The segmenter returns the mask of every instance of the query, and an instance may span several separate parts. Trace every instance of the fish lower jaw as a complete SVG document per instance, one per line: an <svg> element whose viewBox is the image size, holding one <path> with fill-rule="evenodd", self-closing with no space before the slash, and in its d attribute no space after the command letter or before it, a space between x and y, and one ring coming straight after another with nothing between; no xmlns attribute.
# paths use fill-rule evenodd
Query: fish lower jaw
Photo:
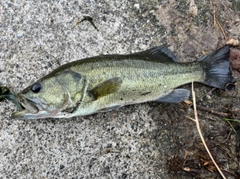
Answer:
<svg viewBox="0 0 240 179"><path fill-rule="evenodd" d="M68 118L68 113L64 113L60 112L58 113L54 112L56 113L51 113L47 111L40 111L37 113L32 113L28 110L24 109L26 110L21 110L23 111L13 113L11 117L15 119L27 119L34 120L38 119L53 118Z"/></svg>
<svg viewBox="0 0 240 179"><path fill-rule="evenodd" d="M59 112L53 112L53 113L46 111L40 111L37 113L32 113L28 110L24 109L26 110L21 110L23 111L13 113L11 117L14 119L27 120L45 119L48 118L68 118L76 116L77 115L72 115L71 113Z"/></svg>
<svg viewBox="0 0 240 179"><path fill-rule="evenodd" d="M31 113L29 110L25 109L23 110L18 112L14 112L11 117L15 119L33 119L46 118L43 116L46 116L48 114L47 111L40 111L37 113Z"/></svg>

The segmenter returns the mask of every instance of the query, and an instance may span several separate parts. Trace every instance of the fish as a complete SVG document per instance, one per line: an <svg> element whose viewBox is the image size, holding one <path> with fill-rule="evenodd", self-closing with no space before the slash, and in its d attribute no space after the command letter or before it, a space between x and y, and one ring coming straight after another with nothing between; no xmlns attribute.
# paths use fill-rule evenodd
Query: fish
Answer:
<svg viewBox="0 0 240 179"><path fill-rule="evenodd" d="M15 94L16 98L23 108L23 109L12 114L12 118L17 119L65 118L69 118L77 116L84 116L96 113L110 111L121 107L127 105L151 101L171 103L177 103L188 99L191 91L178 87L193 82L198 82L216 88L224 90L233 90L235 81L231 72L229 59L230 47L227 45L193 62L182 62L178 61L172 51L165 46L159 46L143 51L131 54L122 54L104 55L87 58L71 62L61 66L23 90L22 92Z"/></svg>

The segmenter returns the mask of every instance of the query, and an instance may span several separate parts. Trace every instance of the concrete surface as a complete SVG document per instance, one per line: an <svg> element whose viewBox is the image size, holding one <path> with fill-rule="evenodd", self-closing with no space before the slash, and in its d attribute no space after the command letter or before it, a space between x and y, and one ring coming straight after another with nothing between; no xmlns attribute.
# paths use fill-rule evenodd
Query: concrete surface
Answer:
<svg viewBox="0 0 240 179"><path fill-rule="evenodd" d="M86 57L103 54L129 53L143 50L158 45L167 44L181 60L194 60L201 56L203 51L210 52L224 44L224 39L219 29L214 35L211 4L207 1L197 5L200 11L196 19L188 11L189 1L164 1L152 0L148 1L106 0L99 1L87 0L71 1L65 0L53 1L15 0L11 1L1 0L0 7L0 85L7 86L16 92L18 92L62 64ZM181 124L181 120L187 120L183 116L192 115L192 109L181 104L168 105L164 108L152 103L127 106L111 112L69 119L49 119L30 121L12 120L9 115L17 109L11 102L5 101L0 103L0 178L117 178L121 179L128 178L171 178L175 175L167 170L167 160L172 156L178 147L173 136L177 136L184 132L186 128L194 133L188 133L188 137L197 138L197 134L194 124L190 123ZM238 37L239 24L234 24L233 20L239 20L238 8L234 11L224 11L230 14L228 22L224 17L224 27L231 24L231 37ZM163 110L169 107L177 109L170 115L174 116L174 123L178 124L178 129L172 127L172 123L168 122L169 113ZM84 16L91 16L99 32L87 21L77 24ZM226 1L223 7L231 8L233 3ZM181 138L179 146L186 141ZM201 34L198 28L202 27ZM161 120L156 122L153 118ZM223 13L219 13L220 18Z"/></svg>

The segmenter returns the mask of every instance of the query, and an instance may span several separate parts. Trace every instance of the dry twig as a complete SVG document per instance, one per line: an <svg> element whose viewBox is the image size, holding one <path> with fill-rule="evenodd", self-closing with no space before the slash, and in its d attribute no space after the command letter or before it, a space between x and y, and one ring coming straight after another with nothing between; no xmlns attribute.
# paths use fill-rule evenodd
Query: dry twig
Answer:
<svg viewBox="0 0 240 179"><path fill-rule="evenodd" d="M197 105L196 104L196 108L202 111L205 111L210 113L216 115L223 117L229 117L229 114L227 113L215 111L209 108ZM189 105L192 106L193 106L193 103L191 101L187 100L184 101L184 102ZM191 120L193 120L192 118Z"/></svg>
<svg viewBox="0 0 240 179"><path fill-rule="evenodd" d="M226 41L228 40L228 38L225 32L225 31L222 26L219 22L216 17L216 2L214 1L212 1L213 7L213 13L214 23L214 27L216 27L216 23L217 24L222 32L222 34L223 34Z"/></svg>
<svg viewBox="0 0 240 179"><path fill-rule="evenodd" d="M198 118L197 110L196 105L196 100L194 88L193 81L192 83L192 96L193 100L194 114L196 122L197 129L203 144L205 148L208 153L208 154L215 166L222 177L223 179L227 179L226 178L217 164L214 159L212 155L211 154L210 150L209 150L202 134Z"/></svg>
<svg viewBox="0 0 240 179"><path fill-rule="evenodd" d="M222 32L222 34L223 34L226 41L228 40L228 38L225 32L225 31L222 26L216 18L216 21L219 27Z"/></svg>
<svg viewBox="0 0 240 179"><path fill-rule="evenodd" d="M216 10L215 1L212 1L213 7L213 13L214 23L214 27L216 27Z"/></svg>
<svg viewBox="0 0 240 179"><path fill-rule="evenodd" d="M213 114L216 115L224 117L228 117L229 115L228 114L223 112L213 111L213 110L206 107L201 106L197 106L197 109L201 109L200 110L208 112Z"/></svg>

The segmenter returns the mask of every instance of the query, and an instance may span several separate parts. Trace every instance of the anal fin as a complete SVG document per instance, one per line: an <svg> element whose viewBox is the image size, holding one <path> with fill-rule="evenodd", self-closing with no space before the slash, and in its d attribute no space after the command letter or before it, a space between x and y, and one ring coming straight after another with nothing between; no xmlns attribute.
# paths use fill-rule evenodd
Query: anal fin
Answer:
<svg viewBox="0 0 240 179"><path fill-rule="evenodd" d="M170 93L165 96L161 97L154 101L161 102L172 103L176 103L181 102L188 99L190 94L190 91L185 89L174 89L174 90L170 92Z"/></svg>

